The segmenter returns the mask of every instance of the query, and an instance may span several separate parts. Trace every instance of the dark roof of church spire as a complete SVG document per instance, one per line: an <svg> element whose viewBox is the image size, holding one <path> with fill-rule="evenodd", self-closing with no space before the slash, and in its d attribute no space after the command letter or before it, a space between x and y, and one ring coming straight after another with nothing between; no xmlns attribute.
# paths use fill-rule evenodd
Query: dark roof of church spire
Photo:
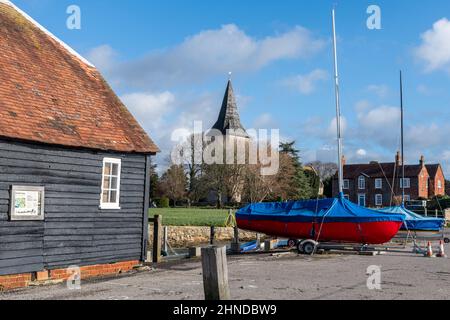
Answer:
<svg viewBox="0 0 450 320"><path fill-rule="evenodd" d="M231 80L229 80L224 97L219 117L216 123L212 128L221 131L225 136L228 132L229 134L228 130L234 130L234 134L233 132L232 135L244 137L248 138L249 136L244 128L241 123L236 101L232 85Z"/></svg>

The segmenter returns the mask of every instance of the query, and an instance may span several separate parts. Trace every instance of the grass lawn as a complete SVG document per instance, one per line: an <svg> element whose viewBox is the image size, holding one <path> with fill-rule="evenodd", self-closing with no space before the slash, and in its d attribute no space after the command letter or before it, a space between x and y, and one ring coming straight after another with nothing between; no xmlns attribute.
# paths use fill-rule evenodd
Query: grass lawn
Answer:
<svg viewBox="0 0 450 320"><path fill-rule="evenodd" d="M155 215L161 215L163 220L163 225L168 226L211 226L222 227L224 226L228 216L228 210L207 209L197 208L158 208L154 209L151 209L149 216L152 217Z"/></svg>

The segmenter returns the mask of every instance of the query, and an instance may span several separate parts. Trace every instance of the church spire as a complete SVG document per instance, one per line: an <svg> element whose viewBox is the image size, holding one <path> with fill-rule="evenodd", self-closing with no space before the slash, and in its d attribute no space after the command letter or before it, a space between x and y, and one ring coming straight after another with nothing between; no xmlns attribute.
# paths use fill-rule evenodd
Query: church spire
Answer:
<svg viewBox="0 0 450 320"><path fill-rule="evenodd" d="M226 135L228 130L235 130L234 135L242 137L249 138L247 133L241 123L236 101L230 76L226 90L218 120L212 129L219 130L222 134Z"/></svg>

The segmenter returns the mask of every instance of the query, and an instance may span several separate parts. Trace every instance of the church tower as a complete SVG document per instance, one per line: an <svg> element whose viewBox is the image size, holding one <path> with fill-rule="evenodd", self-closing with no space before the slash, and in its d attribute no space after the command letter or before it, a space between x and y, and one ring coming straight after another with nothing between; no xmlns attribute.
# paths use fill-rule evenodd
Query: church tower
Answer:
<svg viewBox="0 0 450 320"><path fill-rule="evenodd" d="M244 163L246 160L246 151L252 140L244 128L241 122L233 89L231 78L228 82L221 108L218 119L212 128L207 134L211 134L211 131L216 131L222 135L225 139L225 145L228 153L229 152L230 142L233 149L231 149L235 157L244 155ZM223 191L214 190L209 192L208 200L211 202L217 202L221 208L223 202L241 203L244 184L242 178L232 174L223 178L225 179L230 178L231 180L228 184L225 180L223 183L229 187L232 186L229 190ZM228 166L229 170L240 170L233 166ZM239 151L239 147L245 148L243 152ZM229 159L226 154L225 158ZM237 161L237 158L232 160ZM226 194L222 192L228 192Z"/></svg>
<svg viewBox="0 0 450 320"><path fill-rule="evenodd" d="M232 85L231 78L228 82L219 116L217 121L212 128L219 131L224 135L229 135L248 139L250 138L243 126L242 126L239 114L235 97Z"/></svg>

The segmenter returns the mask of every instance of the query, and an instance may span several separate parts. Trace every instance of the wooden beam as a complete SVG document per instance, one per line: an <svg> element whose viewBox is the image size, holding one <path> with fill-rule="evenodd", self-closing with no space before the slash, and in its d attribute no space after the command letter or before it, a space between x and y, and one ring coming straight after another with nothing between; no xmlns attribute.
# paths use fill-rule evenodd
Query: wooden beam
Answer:
<svg viewBox="0 0 450 320"><path fill-rule="evenodd" d="M210 245L214 245L216 232L215 233L215 228L216 227L212 226L210 228Z"/></svg>
<svg viewBox="0 0 450 320"><path fill-rule="evenodd" d="M148 234L148 222L150 203L150 179L151 159L149 155L147 155L145 163L145 174L144 199L143 225L142 228L143 228L142 241L142 245L141 262L145 262L147 258Z"/></svg>
<svg viewBox="0 0 450 320"><path fill-rule="evenodd" d="M162 243L162 216L156 215L155 214L154 221L154 229L153 250L153 263L160 263L162 259L161 255Z"/></svg>
<svg viewBox="0 0 450 320"><path fill-rule="evenodd" d="M228 279L228 273L226 251L226 247L209 247L207 248L202 248L202 258L203 278L204 286L205 300L209 301L230 300L230 293Z"/></svg>

